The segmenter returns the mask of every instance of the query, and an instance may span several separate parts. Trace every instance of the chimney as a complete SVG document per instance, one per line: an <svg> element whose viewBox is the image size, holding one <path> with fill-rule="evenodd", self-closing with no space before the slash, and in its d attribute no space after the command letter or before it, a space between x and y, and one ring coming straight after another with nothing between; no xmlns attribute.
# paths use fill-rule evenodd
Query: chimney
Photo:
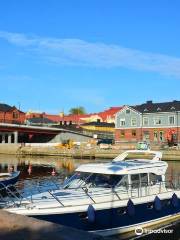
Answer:
<svg viewBox="0 0 180 240"><path fill-rule="evenodd" d="M150 101L146 101L146 104L152 104L153 103L152 100L148 100Z"/></svg>

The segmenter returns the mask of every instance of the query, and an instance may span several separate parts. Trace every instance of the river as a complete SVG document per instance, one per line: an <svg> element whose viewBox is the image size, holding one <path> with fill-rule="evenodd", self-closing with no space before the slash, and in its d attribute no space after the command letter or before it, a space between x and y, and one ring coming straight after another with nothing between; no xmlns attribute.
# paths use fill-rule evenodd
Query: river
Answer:
<svg viewBox="0 0 180 240"><path fill-rule="evenodd" d="M102 159L94 160L88 160L78 159L80 160L75 159L55 157L17 157L13 155L0 155L0 172L8 172L8 168L9 169L13 167L15 171L16 170L21 171L20 178L17 185L21 190L25 191L34 190L37 185L40 187L44 186L55 188L55 184L59 185L63 182L65 178L72 174L74 170L78 165L90 162L106 162L111 160L100 160ZM175 175L180 175L180 161L168 161L167 179L173 178L171 177ZM179 226L176 226L174 231L176 233ZM179 239L175 234L172 239ZM152 239L156 239L156 236L151 235ZM50 187L50 181L53 184ZM53 172L55 172L55 176L53 176ZM151 239L149 235L147 239ZM169 235L167 239L171 239ZM117 237L112 239L118 239Z"/></svg>

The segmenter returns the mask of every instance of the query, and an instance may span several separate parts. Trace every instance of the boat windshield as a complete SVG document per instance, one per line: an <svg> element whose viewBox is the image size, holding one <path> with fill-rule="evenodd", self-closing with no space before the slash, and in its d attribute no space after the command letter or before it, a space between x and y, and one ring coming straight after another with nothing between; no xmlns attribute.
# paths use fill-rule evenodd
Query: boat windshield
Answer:
<svg viewBox="0 0 180 240"><path fill-rule="evenodd" d="M124 175L113 175L94 173L90 173L78 172L64 182L63 187L64 188L72 188L89 187L87 188L95 187L99 187L112 188L119 184L119 183L122 179Z"/></svg>

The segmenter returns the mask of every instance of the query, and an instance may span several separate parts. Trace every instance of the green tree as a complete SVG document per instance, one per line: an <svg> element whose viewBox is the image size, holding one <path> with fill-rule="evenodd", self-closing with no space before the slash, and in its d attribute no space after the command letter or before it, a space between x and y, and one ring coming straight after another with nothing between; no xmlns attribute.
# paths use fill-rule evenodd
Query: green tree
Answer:
<svg viewBox="0 0 180 240"><path fill-rule="evenodd" d="M85 108L81 106L79 107L71 108L69 111L70 114L78 114L76 115L81 114L85 114L86 112Z"/></svg>

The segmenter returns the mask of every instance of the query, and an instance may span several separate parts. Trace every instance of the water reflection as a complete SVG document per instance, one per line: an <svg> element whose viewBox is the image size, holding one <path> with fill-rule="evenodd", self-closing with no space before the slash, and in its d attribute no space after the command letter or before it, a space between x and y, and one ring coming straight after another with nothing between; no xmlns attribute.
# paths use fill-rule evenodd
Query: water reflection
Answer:
<svg viewBox="0 0 180 240"><path fill-rule="evenodd" d="M100 160L102 159L95 160L93 159L89 160L65 158L55 157L57 156L49 157L19 157L8 155L0 155L0 172L8 172L9 169L13 166L14 170L19 170L21 171L21 175L20 179L36 179L47 178L51 177L53 169L56 173L56 177L60 175L65 177L71 174L78 165L91 162L106 162L111 160ZM180 174L180 161L170 161L169 160L168 165L167 175L176 175Z"/></svg>
<svg viewBox="0 0 180 240"><path fill-rule="evenodd" d="M17 184L20 189L26 192L30 189L38 187L45 185L49 186L49 188L54 187L50 184L53 182L57 185L61 185L65 178L70 176L77 166L83 163L93 162L90 160L75 160L71 158L48 157L19 157L7 155L0 155L0 172L8 172L10 168L21 171L20 178ZM95 162L102 162L100 159Z"/></svg>

